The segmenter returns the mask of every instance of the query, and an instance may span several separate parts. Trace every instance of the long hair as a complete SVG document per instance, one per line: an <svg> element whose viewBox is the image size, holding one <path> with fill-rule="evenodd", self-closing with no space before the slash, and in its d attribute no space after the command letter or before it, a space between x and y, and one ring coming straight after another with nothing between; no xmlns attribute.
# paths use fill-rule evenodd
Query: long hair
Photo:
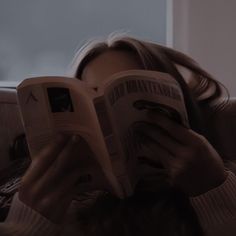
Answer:
<svg viewBox="0 0 236 236"><path fill-rule="evenodd" d="M130 52L136 55L137 59L141 61L144 69L149 70L154 70L170 74L179 84L182 90L191 128L195 131L207 137L207 132L204 125L204 121L200 108L206 104L211 106L213 113L221 111L227 105L229 98L228 90L223 85L207 72L200 67L193 59L182 53L170 48L151 42L140 40L120 34L112 33L105 39L94 39L89 41L81 47L76 54L71 64L71 68L69 72L69 75L80 79L84 68L91 60L106 51L111 49L114 50L122 50ZM191 72L188 78L184 77L182 71L187 71Z"/></svg>
<svg viewBox="0 0 236 236"><path fill-rule="evenodd" d="M127 199L122 200L116 199L107 192L98 196L90 207L86 207L84 211L79 211L78 216L81 227L85 229L87 235L91 236L96 235L150 235L179 235L183 236L196 235L203 235L203 232L198 221L196 214L191 206L188 197L179 190L170 188L149 192L142 192L137 185L134 195ZM182 53L155 43L139 40L135 38L117 34L110 34L107 39L99 39L91 40L80 49L75 56L72 62L69 75L80 79L84 69L89 62L107 50L121 50L129 52L135 55L142 64L143 68L147 70L154 70L169 73L179 84L183 92L186 107L190 123L190 127L195 131L206 136L203 120L200 107L206 104L210 104L215 112L221 111L228 101L228 99L221 99L225 92L228 93L224 86L198 65L194 60ZM191 72L191 77L187 78L183 76L183 70Z"/></svg>

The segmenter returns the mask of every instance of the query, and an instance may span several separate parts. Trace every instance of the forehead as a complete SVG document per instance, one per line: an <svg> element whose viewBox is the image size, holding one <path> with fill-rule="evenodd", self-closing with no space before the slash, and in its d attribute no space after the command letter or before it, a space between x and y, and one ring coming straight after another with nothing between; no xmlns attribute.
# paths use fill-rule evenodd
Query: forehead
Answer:
<svg viewBox="0 0 236 236"><path fill-rule="evenodd" d="M140 61L134 53L126 51L109 50L101 54L87 64L84 69L81 78L82 80L86 81L92 85L96 86L98 83L106 79L116 73L127 70L138 69L143 69L143 67Z"/></svg>

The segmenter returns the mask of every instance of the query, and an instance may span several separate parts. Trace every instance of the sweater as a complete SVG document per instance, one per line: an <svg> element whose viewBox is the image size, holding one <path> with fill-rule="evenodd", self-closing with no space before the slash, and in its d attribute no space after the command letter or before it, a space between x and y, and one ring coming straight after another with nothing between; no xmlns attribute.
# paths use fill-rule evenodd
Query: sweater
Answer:
<svg viewBox="0 0 236 236"><path fill-rule="evenodd" d="M228 170L228 175L225 181L219 186L205 193L195 197L191 197L190 201L199 219L199 221L206 235L207 236L236 236L236 175L229 171ZM9 213L5 221L0 224L0 236L49 236L83 235L76 226L76 222L70 221L65 222L65 225L60 226L52 223L46 218L20 201L18 197L18 193L16 193L13 199ZM74 227L70 226L74 223Z"/></svg>

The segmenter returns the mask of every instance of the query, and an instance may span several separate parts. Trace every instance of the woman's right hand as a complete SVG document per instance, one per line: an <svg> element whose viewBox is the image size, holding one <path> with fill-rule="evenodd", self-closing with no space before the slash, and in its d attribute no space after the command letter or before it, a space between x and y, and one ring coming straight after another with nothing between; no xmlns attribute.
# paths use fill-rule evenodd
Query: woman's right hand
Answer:
<svg viewBox="0 0 236 236"><path fill-rule="evenodd" d="M31 165L22 179L21 185L19 191L19 199L28 206L47 218L54 223L59 223L62 221L67 209L71 202L74 194L76 182L78 178L78 174L79 160L78 155L82 155L90 150L86 142L78 136L67 137L63 135L57 135L56 140L43 149L38 155L34 157Z"/></svg>

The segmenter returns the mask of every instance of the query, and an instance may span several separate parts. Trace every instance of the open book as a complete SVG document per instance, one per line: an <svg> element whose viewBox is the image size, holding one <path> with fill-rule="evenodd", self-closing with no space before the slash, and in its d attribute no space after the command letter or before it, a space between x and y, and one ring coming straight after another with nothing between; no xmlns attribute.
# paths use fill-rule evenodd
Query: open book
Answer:
<svg viewBox="0 0 236 236"><path fill-rule="evenodd" d="M111 189L117 196L122 197L131 195L138 180L136 168L137 161L137 157L142 151L142 145L138 144L132 129L133 124L138 121L147 121L147 110L154 109L168 116L187 127L189 126L187 115L182 92L177 82L168 74L154 71L142 70L130 70L115 74L100 84L99 88L94 88L87 83L76 78L59 77L51 76L25 79L17 88L18 101L29 147L30 152L32 159L46 145L52 140L58 132L73 134L77 134L83 138L89 145L93 154L82 161L88 163L81 166L80 177L79 191L87 191L101 189Z"/></svg>

